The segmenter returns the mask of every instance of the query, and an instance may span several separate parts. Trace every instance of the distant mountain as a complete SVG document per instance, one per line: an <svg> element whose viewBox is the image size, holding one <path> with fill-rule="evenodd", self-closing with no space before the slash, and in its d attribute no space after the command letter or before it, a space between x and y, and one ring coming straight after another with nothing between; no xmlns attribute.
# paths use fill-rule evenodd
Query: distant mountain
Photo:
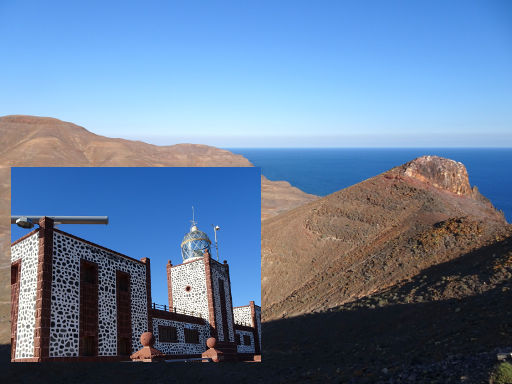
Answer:
<svg viewBox="0 0 512 384"><path fill-rule="evenodd" d="M451 260L503 238L509 227L504 218L476 188L471 188L464 165L455 161L433 156L424 156L360 183L276 216L264 221L262 227L262 297L264 320L269 320L325 310L359 299L411 278L427 268Z"/></svg>
<svg viewBox="0 0 512 384"><path fill-rule="evenodd" d="M246 167L253 166L245 157L225 150L209 146L196 144L178 144L170 146L160 146L117 138L110 138L97 135L75 124L52 118L20 115L0 116L0 135L2 142L0 149L0 165L5 166L142 166L229 167L236 166ZM265 218L315 199L316 196L305 193L283 181L271 181L262 176L262 214Z"/></svg>
<svg viewBox="0 0 512 384"><path fill-rule="evenodd" d="M0 342L8 342L10 332L8 324L10 311L10 288L8 284L10 231L8 226L10 184L9 167L14 166L154 166L249 167L253 165L243 156L210 146L194 144L180 144L169 146L159 146L117 138L110 138L94 134L80 126L53 118L18 115L0 117L0 168L0 213L0 265L3 283L0 288ZM262 217L266 218L316 199L316 196L307 194L283 181L271 181L262 176Z"/></svg>

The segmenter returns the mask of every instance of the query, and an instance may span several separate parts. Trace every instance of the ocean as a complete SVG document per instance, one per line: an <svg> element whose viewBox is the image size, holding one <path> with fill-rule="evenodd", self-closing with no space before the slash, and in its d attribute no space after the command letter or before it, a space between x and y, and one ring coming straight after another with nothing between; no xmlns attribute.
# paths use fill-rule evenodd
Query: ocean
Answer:
<svg viewBox="0 0 512 384"><path fill-rule="evenodd" d="M512 148L494 149L458 148L429 148L369 149L355 148L227 148L233 152L245 156L256 166L261 167L263 173L269 180L285 180L304 191L315 195L324 196L364 180L423 155L436 155L462 162L467 168L471 186L476 185L482 194L491 200L495 207L503 211L508 222L512 222Z"/></svg>

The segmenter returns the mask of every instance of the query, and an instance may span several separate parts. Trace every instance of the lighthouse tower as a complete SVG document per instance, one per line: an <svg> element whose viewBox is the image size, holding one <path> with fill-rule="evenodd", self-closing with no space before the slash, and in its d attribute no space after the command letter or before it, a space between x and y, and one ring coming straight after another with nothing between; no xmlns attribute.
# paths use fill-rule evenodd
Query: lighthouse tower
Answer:
<svg viewBox="0 0 512 384"><path fill-rule="evenodd" d="M169 262L167 266L168 292L169 306L178 312L198 314L205 319L209 325L210 337L214 337L223 344L234 344L235 340L234 329L234 322L229 267L226 261L219 263L211 257L211 242L206 233L198 229L194 220L189 232L185 235L181 244L182 263L174 266Z"/></svg>

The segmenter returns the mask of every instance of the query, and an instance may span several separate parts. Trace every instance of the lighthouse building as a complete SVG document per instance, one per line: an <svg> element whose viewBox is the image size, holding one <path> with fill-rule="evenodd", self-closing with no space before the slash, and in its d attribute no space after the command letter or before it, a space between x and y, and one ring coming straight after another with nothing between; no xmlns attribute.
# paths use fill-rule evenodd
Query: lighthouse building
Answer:
<svg viewBox="0 0 512 384"><path fill-rule="evenodd" d="M220 263L211 257L211 242L207 235L194 224L181 243L182 264L167 263L168 303L160 304L151 302L150 258L135 259L55 228L51 218L45 217L40 220L38 228L11 244L11 361L94 361L125 360L134 352L142 348L140 337L143 332L151 331L155 338L155 348L165 354L167 359L198 358L207 349L206 340L211 337L217 338L216 348L224 353L226 360L250 360L261 353L261 308L252 301L247 305L233 308L229 267L226 261Z"/></svg>

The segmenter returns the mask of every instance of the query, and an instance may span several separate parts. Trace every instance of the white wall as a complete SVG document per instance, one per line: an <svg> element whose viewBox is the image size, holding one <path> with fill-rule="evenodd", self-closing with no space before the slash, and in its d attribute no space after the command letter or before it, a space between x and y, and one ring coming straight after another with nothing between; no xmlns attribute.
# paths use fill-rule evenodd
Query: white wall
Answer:
<svg viewBox="0 0 512 384"><path fill-rule="evenodd" d="M197 259L197 260L185 263L171 268L171 281L172 289L173 307L177 308L177 312L190 311L201 315L201 317L209 321L208 299L207 294L205 272L205 268L203 259ZM190 287L189 291L186 290L186 286Z"/></svg>
<svg viewBox="0 0 512 384"><path fill-rule="evenodd" d="M37 232L11 247L11 263L21 259L21 268L19 298L17 325L16 348L15 359L34 357L34 340L35 318L35 309L37 285L37 274L39 245L38 232Z"/></svg>
<svg viewBox="0 0 512 384"><path fill-rule="evenodd" d="M217 320L217 327L220 341L224 341L223 335L224 333L222 321L222 316L220 303L219 279L224 280L224 291L226 302L226 310L229 341L234 342L234 331L232 319L232 304L229 293L230 292L229 277L223 264L221 264L212 260L211 264L213 288L214 301L215 305L215 316Z"/></svg>
<svg viewBox="0 0 512 384"><path fill-rule="evenodd" d="M209 326L207 325L194 324L165 319L153 318L153 334L155 337L155 343L154 348L166 354L201 354L207 350L206 341L209 336ZM177 327L178 343L161 342L159 339L158 325ZM199 330L199 344L195 344L185 343L184 328L195 329Z"/></svg>
<svg viewBox="0 0 512 384"><path fill-rule="evenodd" d="M143 347L140 341L140 335L147 330L147 306L145 265L60 233L54 231L53 258L50 339L50 357L73 357L79 355L80 277L80 260L83 259L98 264L98 356L117 356L117 317L116 294L116 269L130 274L132 341L132 347L133 353Z"/></svg>

